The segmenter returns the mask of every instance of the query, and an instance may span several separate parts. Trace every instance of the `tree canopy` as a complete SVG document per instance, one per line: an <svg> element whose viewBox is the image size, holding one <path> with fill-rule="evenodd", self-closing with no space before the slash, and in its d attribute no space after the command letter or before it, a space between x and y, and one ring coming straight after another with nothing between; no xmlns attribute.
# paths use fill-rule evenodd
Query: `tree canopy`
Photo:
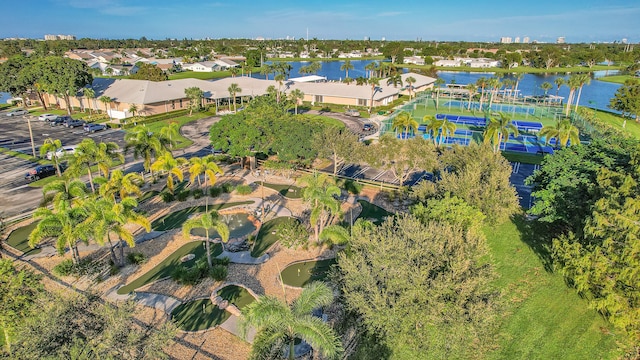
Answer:
<svg viewBox="0 0 640 360"><path fill-rule="evenodd" d="M129 78L134 79L146 80L155 81L164 81L168 79L167 75L157 66L152 64L144 63L138 63L138 71L134 74L130 75Z"/></svg>

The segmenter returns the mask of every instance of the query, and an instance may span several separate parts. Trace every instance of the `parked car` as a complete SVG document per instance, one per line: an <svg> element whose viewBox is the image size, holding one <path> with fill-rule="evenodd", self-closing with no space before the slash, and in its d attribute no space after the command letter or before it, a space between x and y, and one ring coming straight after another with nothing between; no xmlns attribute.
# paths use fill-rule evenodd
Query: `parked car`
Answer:
<svg viewBox="0 0 640 360"><path fill-rule="evenodd" d="M24 115L28 114L28 111L24 109L16 109L18 110L14 110L7 113L6 116L12 117L13 116L17 116Z"/></svg>
<svg viewBox="0 0 640 360"><path fill-rule="evenodd" d="M68 119L64 122L64 124L63 125L68 128L73 128L83 126L87 123L86 122L82 120Z"/></svg>
<svg viewBox="0 0 640 360"><path fill-rule="evenodd" d="M25 178L27 180L33 181L48 177L56 174L56 167L53 165L39 165L30 171L26 173Z"/></svg>
<svg viewBox="0 0 640 360"><path fill-rule="evenodd" d="M38 119L42 121L51 121L56 119L57 117L58 119L58 115L52 114L43 114L39 116Z"/></svg>
<svg viewBox="0 0 640 360"><path fill-rule="evenodd" d="M345 115L355 117L359 117L360 115L359 111L358 111L354 109L348 109L345 111Z"/></svg>
<svg viewBox="0 0 640 360"><path fill-rule="evenodd" d="M107 126L103 124L88 123L83 126L84 131L91 133L95 133L94 132L103 130L107 129Z"/></svg>
<svg viewBox="0 0 640 360"><path fill-rule="evenodd" d="M65 146L58 149L54 152L48 152L46 155L47 160L52 160L54 156L59 159L63 157L63 156L67 154L71 154L75 153L76 146Z"/></svg>
<svg viewBox="0 0 640 360"><path fill-rule="evenodd" d="M374 128L373 124L372 124L367 123L363 125L363 127L362 131L365 132L373 131L374 129Z"/></svg>
<svg viewBox="0 0 640 360"><path fill-rule="evenodd" d="M67 121L72 121L73 119L68 115L64 115L62 116L58 116L56 119L49 121L49 125L51 126L55 126L62 125Z"/></svg>

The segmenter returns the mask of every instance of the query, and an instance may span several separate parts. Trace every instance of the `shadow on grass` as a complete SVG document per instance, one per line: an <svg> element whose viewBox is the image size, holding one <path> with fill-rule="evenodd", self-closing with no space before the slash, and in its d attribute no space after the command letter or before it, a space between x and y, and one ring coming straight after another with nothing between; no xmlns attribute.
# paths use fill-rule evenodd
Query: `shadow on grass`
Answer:
<svg viewBox="0 0 640 360"><path fill-rule="evenodd" d="M260 229L256 237L255 243L251 251L251 256L255 258L262 256L279 238L276 230L279 225L286 222L291 221L298 221L297 219L290 217L280 217L268 221L263 224Z"/></svg>
<svg viewBox="0 0 640 360"><path fill-rule="evenodd" d="M228 301L239 309L242 310L242 309L256 300L245 288L240 286L234 285L229 285L224 287L217 292L217 295Z"/></svg>
<svg viewBox="0 0 640 360"><path fill-rule="evenodd" d="M281 273L283 283L290 286L297 287L302 287L314 281L324 281L329 275L330 270L337 262L337 258L330 258L332 259L304 261L292 264L285 268Z"/></svg>
<svg viewBox="0 0 640 360"><path fill-rule="evenodd" d="M366 220L368 219L372 221L375 225L379 225L383 223L386 218L395 215L386 210L365 200L358 200L358 202L362 207L362 211L358 217L358 218L362 218Z"/></svg>
<svg viewBox="0 0 640 360"><path fill-rule="evenodd" d="M517 228L520 232L522 241L530 247L539 258L547 272L553 272L553 261L551 255L551 246L554 232L551 225L537 220L526 220L525 215L517 215L513 217L513 221Z"/></svg>
<svg viewBox="0 0 640 360"><path fill-rule="evenodd" d="M270 188L276 191L281 195L287 198L292 199L300 199L302 196L302 188L292 185L272 184L268 183L264 183L264 187ZM259 183L262 184L262 182Z"/></svg>
<svg viewBox="0 0 640 360"><path fill-rule="evenodd" d="M153 268L141 276L125 286L118 289L117 293L122 295L127 294L140 287L163 278L170 277L175 269L180 265L193 266L198 259L207 257L203 241L194 241L186 244L181 247ZM220 243L212 244L211 249L212 256L219 256L222 252L222 247ZM186 255L191 253L195 255L193 259L184 263L179 260Z"/></svg>
<svg viewBox="0 0 640 360"><path fill-rule="evenodd" d="M151 224L152 229L158 231L165 231L180 228L183 224L191 215L205 211L205 205L201 206L191 207L176 211L166 215L153 221ZM246 201L244 202L233 202L210 205L208 207L209 211L214 210L219 210L235 206L244 205L254 203L251 201Z"/></svg>
<svg viewBox="0 0 640 360"><path fill-rule="evenodd" d="M38 221L37 221L30 224L16 229L11 232L6 240L6 244L19 251L23 253L24 256L29 255L33 255L37 254L41 252L41 248L31 248L28 242L28 238L31 232L37 227Z"/></svg>
<svg viewBox="0 0 640 360"><path fill-rule="evenodd" d="M179 329L187 331L196 331L205 330L214 327L223 323L230 317L230 313L212 304L211 299L207 298L186 302L176 307L171 314L174 322Z"/></svg>

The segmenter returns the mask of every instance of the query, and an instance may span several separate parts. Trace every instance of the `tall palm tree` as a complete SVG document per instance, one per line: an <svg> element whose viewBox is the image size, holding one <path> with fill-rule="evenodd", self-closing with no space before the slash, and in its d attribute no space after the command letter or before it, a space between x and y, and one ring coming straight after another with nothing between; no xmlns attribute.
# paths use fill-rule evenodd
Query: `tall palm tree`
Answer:
<svg viewBox="0 0 640 360"><path fill-rule="evenodd" d="M480 88L480 94L479 107L481 111L482 109L483 101L485 93L485 89L488 85L488 79L484 77L480 77L476 82L477 87Z"/></svg>
<svg viewBox="0 0 640 360"><path fill-rule="evenodd" d="M570 90L569 93L566 105L565 116L569 116L570 111L572 102L575 95L575 91L579 88L581 80L579 74L575 74L570 76L568 81L567 82L567 86L568 84Z"/></svg>
<svg viewBox="0 0 640 360"><path fill-rule="evenodd" d="M577 81L579 86L578 91L578 95L576 99L575 104L574 111L577 111L581 95L582 90L584 85L590 85L591 80L591 76L588 74L579 74L576 81Z"/></svg>
<svg viewBox="0 0 640 360"><path fill-rule="evenodd" d="M411 114L405 111L400 112L393 120L392 125L392 129L397 132L398 129L402 129L408 138L411 130L416 131L419 125L417 121L413 118Z"/></svg>
<svg viewBox="0 0 640 360"><path fill-rule="evenodd" d="M472 110L471 109L471 103L475 94L477 90L477 86L475 84L471 83L470 83L466 85L465 88L469 93L468 111Z"/></svg>
<svg viewBox="0 0 640 360"><path fill-rule="evenodd" d="M294 111L297 116L298 113L297 111L299 103L304 99L304 95L305 95L302 91L298 89L293 89L289 94L289 99L294 105Z"/></svg>
<svg viewBox="0 0 640 360"><path fill-rule="evenodd" d="M160 154L154 163L151 164L151 169L158 172L161 171L167 171L167 187L169 191L173 194L174 188L174 177L179 181L183 181L184 177L182 166L189 162L183 157L174 158L170 151L165 151Z"/></svg>
<svg viewBox="0 0 640 360"><path fill-rule="evenodd" d="M131 104L129 107L128 111L134 115L132 116L136 116L137 111L138 113L138 108L136 104Z"/></svg>
<svg viewBox="0 0 640 360"><path fill-rule="evenodd" d="M43 200L40 206L45 207L52 204L54 210L57 211L62 209L81 205L82 201L87 195L87 191L86 184L79 180L68 178L64 178L48 183L43 186Z"/></svg>
<svg viewBox="0 0 640 360"><path fill-rule="evenodd" d="M378 63L376 62L370 62L369 64L365 65L365 70L367 70L369 72L369 76L367 77L374 77L376 76L376 72L378 68Z"/></svg>
<svg viewBox="0 0 640 360"><path fill-rule="evenodd" d="M112 120L111 115L111 114L108 110L108 109L107 105L111 103L112 101L112 99L108 96L102 95L104 96L99 97L98 100L103 103L105 107L105 111L108 115L110 120Z"/></svg>
<svg viewBox="0 0 640 360"><path fill-rule="evenodd" d="M426 123L426 130L430 135L434 145L437 145L437 141L436 141L438 134L440 128L441 128L443 120L438 120L435 116L431 115L425 115L423 118L423 122Z"/></svg>
<svg viewBox="0 0 640 360"><path fill-rule="evenodd" d="M308 174L300 178L301 183L307 186L303 189L303 199L309 203L311 207L310 223L314 227L315 241L319 242L319 235L326 224L330 223L331 217L337 215L340 209L340 202L334 197L340 195L341 191L329 177L325 174L315 172L312 174Z"/></svg>
<svg viewBox="0 0 640 360"><path fill-rule="evenodd" d="M124 162L124 155L119 152L120 149L116 142L102 142L96 145L98 146L95 160L98 167L99 172L103 174L103 176L108 177L110 168L117 162Z"/></svg>
<svg viewBox="0 0 640 360"><path fill-rule="evenodd" d="M489 108L491 108L494 99L498 91L502 84L500 80L496 77L493 77L488 80L488 85L491 89L491 96L489 102Z"/></svg>
<svg viewBox="0 0 640 360"><path fill-rule="evenodd" d="M236 106L236 96L237 94L242 92L242 89L236 83L232 83L227 89L230 95L230 101L233 100L234 110L235 113L237 111ZM230 107L229 110L231 110Z"/></svg>
<svg viewBox="0 0 640 360"><path fill-rule="evenodd" d="M95 107L95 91L91 88L83 88L83 94L89 104L89 107L90 115L92 115L92 108ZM91 103L91 102L94 102L93 107Z"/></svg>
<svg viewBox="0 0 640 360"><path fill-rule="evenodd" d="M57 155L57 150L61 148L62 144L59 139L55 139L47 138L44 142L40 149L40 156L45 157L50 151L53 157L51 157L54 162L56 168L57 176L60 177L62 176L61 173L59 161L60 160Z"/></svg>
<svg viewBox="0 0 640 360"><path fill-rule="evenodd" d="M440 124L439 131L441 135L439 145L441 146L448 136L454 134L457 127L455 123L448 121L446 117L440 122Z"/></svg>
<svg viewBox="0 0 640 360"><path fill-rule="evenodd" d="M556 148L568 146L569 142L573 145L580 144L579 134L579 130L573 125L571 123L569 119L565 119L560 121L557 121L555 126L546 126L541 129L539 133L539 137L545 137L545 143L548 144L552 138L556 139Z"/></svg>
<svg viewBox="0 0 640 360"><path fill-rule="evenodd" d="M413 91L413 84L416 83L416 79L414 77L410 76L408 76L405 80L406 84L407 82L407 87L409 91L410 99L412 99Z"/></svg>
<svg viewBox="0 0 640 360"><path fill-rule="evenodd" d="M554 82L556 86L556 92L555 96L557 97L560 89L562 85L563 85L567 82L566 81L565 79L561 77L557 77L554 81Z"/></svg>
<svg viewBox="0 0 640 360"><path fill-rule="evenodd" d="M224 251L224 245L229 239L229 229L225 223L221 221L217 212L215 211L209 211L211 212L206 212L194 218L187 220L183 225L182 230L184 239L190 239L192 229L199 228L203 228L205 231L205 244L208 264L211 269L212 263L210 247L209 230L215 230L220 235L222 246Z"/></svg>
<svg viewBox="0 0 640 360"><path fill-rule="evenodd" d="M159 132L161 137L167 140L170 149L173 150L177 142L176 140L180 133L180 127L179 123L175 121L171 121L168 125L161 128Z"/></svg>
<svg viewBox="0 0 640 360"><path fill-rule="evenodd" d="M208 155L201 158L197 157L190 158L190 163L191 165L189 169L190 176L189 180L192 185L197 177L200 186L201 184L200 176L204 175L205 183L204 181L205 193L205 211L208 211L208 186L212 186L216 183L218 174L223 174L223 170L215 163L215 159L213 155Z"/></svg>
<svg viewBox="0 0 640 360"><path fill-rule="evenodd" d="M168 139L151 132L144 126L140 125L135 127L129 132L126 133L124 139L126 143L125 152L133 149L134 160L140 157L144 158L143 165L145 170L150 172L151 168L152 159L156 158L161 152L170 150ZM153 172L151 174L153 178Z"/></svg>
<svg viewBox="0 0 640 360"><path fill-rule="evenodd" d="M446 83L444 79L440 78L437 78L434 83L433 85L436 89L436 110L438 109L439 105L439 95L442 84L443 85Z"/></svg>
<svg viewBox="0 0 640 360"><path fill-rule="evenodd" d="M389 76L389 78L387 80L387 85L390 85L395 87L404 85L403 84L402 79L400 74L396 73L396 74Z"/></svg>
<svg viewBox="0 0 640 360"><path fill-rule="evenodd" d="M548 91L554 86L549 82L544 82L540 85L541 89L543 89L545 97L545 103L546 101L546 97L547 99Z"/></svg>
<svg viewBox="0 0 640 360"><path fill-rule="evenodd" d="M262 296L256 301L244 308L241 324L242 333L246 335L249 326L256 328L257 334L254 340L251 359L282 358L288 350L288 356L290 360L294 359L294 346L296 338L302 339L310 345L321 354L323 358L337 358L343 351L340 339L329 326L320 319L312 316L312 310L331 304L333 300L333 292L326 284L318 282L314 282L305 286L300 296L289 305L285 302L274 297Z"/></svg>
<svg viewBox="0 0 640 360"><path fill-rule="evenodd" d="M84 138L77 146L70 160L69 173L79 175L86 169L89 179L92 192L95 193L95 189L92 171L91 168L97 161L99 157L99 147L92 138ZM104 166L103 162L100 166Z"/></svg>
<svg viewBox="0 0 640 360"><path fill-rule="evenodd" d="M116 169L110 173L109 179L105 178L96 179L96 182L100 182L99 193L103 198L108 198L115 202L116 202L116 195L118 195L120 199L134 195L137 196L141 196L142 194L140 187L144 182L144 180L140 174L133 172L125 174L122 170Z"/></svg>
<svg viewBox="0 0 640 360"><path fill-rule="evenodd" d="M340 70L345 71L346 73L345 78L349 78L349 70L355 69L354 68L354 67L349 59L345 60L344 64L341 65Z"/></svg>
<svg viewBox="0 0 640 360"><path fill-rule="evenodd" d="M514 134L514 136L520 135L516 126L512 124L510 117L504 113L499 113L499 117L489 116L489 121L485 129L484 136L484 143L493 143L494 152L499 152L501 143L504 138L508 138L509 134Z"/></svg>
<svg viewBox="0 0 640 360"><path fill-rule="evenodd" d="M41 219L36 227L30 234L28 238L29 246L34 247L39 244L44 240L50 238L55 239L55 247L60 255L64 254L66 248L70 249L74 264L79 263L80 257L77 247L79 241L88 242L89 229L81 225L87 216L87 210L82 206L72 207L63 203L58 209L52 210L42 207L37 209L33 215L35 219Z"/></svg>
<svg viewBox="0 0 640 360"><path fill-rule="evenodd" d="M376 91L379 87L379 79L375 77L373 77L368 79L368 83L371 87L371 95L368 112L371 113L372 111L374 99L374 94L375 96Z"/></svg>
<svg viewBox="0 0 640 360"><path fill-rule="evenodd" d="M231 67L229 70L232 78L236 77L240 70L236 67Z"/></svg>
<svg viewBox="0 0 640 360"><path fill-rule="evenodd" d="M517 98L517 94L520 81L524 78L524 73L518 73L516 74L515 75L515 85L513 95L513 100L515 101Z"/></svg>
<svg viewBox="0 0 640 360"><path fill-rule="evenodd" d="M275 76L274 79L278 84L278 89L276 98L276 102L279 103L281 98L282 90L281 90L285 80L285 75L281 74L279 74Z"/></svg>

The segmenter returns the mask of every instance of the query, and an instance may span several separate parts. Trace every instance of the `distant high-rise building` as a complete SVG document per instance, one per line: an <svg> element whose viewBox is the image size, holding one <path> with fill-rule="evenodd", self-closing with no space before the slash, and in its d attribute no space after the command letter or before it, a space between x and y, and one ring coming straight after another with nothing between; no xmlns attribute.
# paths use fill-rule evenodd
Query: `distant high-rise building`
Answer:
<svg viewBox="0 0 640 360"><path fill-rule="evenodd" d="M386 39L387 38L383 37L382 36L381 41L385 42L383 41L386 41Z"/></svg>
<svg viewBox="0 0 640 360"><path fill-rule="evenodd" d="M524 44L525 42L525 44L530 42L530 38L527 36L525 36L522 41Z"/></svg>
<svg viewBox="0 0 640 360"><path fill-rule="evenodd" d="M365 36L364 39L364 41L369 41L370 39L370 37L369 36Z"/></svg>
<svg viewBox="0 0 640 360"><path fill-rule="evenodd" d="M558 44L562 44L566 43L566 41L565 37L558 37L556 43Z"/></svg>
<svg viewBox="0 0 640 360"><path fill-rule="evenodd" d="M507 44L513 43L512 42L512 38L510 37L501 37L500 39L500 43Z"/></svg>
<svg viewBox="0 0 640 360"><path fill-rule="evenodd" d="M76 36L72 35L59 35L45 34L44 36L44 40L76 40Z"/></svg>
<svg viewBox="0 0 640 360"><path fill-rule="evenodd" d="M514 42L515 43L520 43L520 37L515 37Z"/></svg>
<svg viewBox="0 0 640 360"><path fill-rule="evenodd" d="M621 38L621 42L622 44L626 44L628 43L628 39L627 38L623 38L622 40Z"/></svg>

